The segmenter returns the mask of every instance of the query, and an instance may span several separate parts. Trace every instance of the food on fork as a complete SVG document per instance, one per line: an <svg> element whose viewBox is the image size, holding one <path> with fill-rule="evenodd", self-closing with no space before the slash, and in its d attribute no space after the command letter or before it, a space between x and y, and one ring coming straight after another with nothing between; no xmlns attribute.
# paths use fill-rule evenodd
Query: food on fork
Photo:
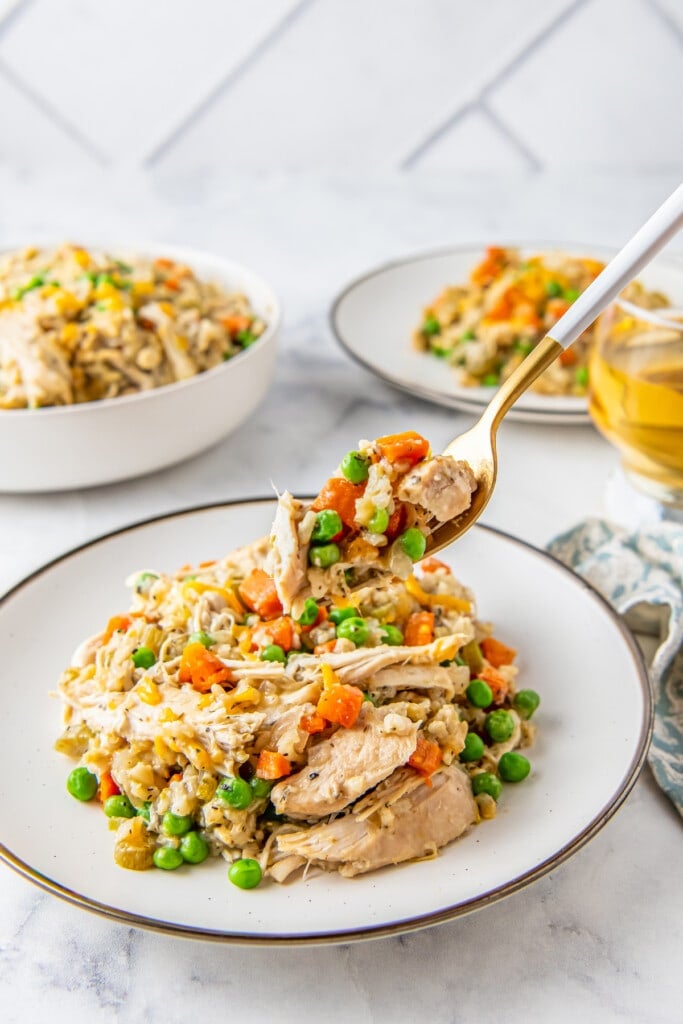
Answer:
<svg viewBox="0 0 683 1024"><path fill-rule="evenodd" d="M470 502L471 482L466 466L430 456L428 442L413 432L364 442L348 454L311 505L282 494L271 536L220 559L168 575L150 568L131 577L132 607L78 647L59 684L66 724L56 749L79 760L66 785L76 800L98 800L116 830L114 860L125 868L171 870L219 856L230 862L229 878L238 888L251 889L265 877L281 882L312 867L351 877L388 865L431 856L482 819L493 819L503 786L524 780L531 768L521 749L532 743L538 694L517 684L516 652L477 617L473 596L445 563L430 557L420 563L431 522Z"/></svg>
<svg viewBox="0 0 683 1024"><path fill-rule="evenodd" d="M414 332L413 341L418 349L442 359L457 370L459 384L466 386L497 386L507 378L604 268L604 263L593 259L559 254L546 254L522 257L517 249L493 246L488 248L482 262L473 269L467 283L447 286L424 311L421 323ZM588 378L587 360L593 335L592 326L544 372L532 387L535 391L550 395L585 395Z"/></svg>
<svg viewBox="0 0 683 1024"><path fill-rule="evenodd" d="M150 259L126 256L126 260L67 243L55 249L30 248L4 255L0 260L0 410L67 405L128 395L191 378L228 360L254 343L266 328L264 321L254 313L246 296L200 280L188 266L164 257Z"/></svg>

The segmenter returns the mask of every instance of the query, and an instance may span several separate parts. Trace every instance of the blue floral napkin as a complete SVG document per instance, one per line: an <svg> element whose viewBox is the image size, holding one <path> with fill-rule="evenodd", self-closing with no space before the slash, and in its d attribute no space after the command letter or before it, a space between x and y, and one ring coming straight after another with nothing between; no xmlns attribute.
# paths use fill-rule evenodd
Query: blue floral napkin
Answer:
<svg viewBox="0 0 683 1024"><path fill-rule="evenodd" d="M653 688L655 717L653 737L648 760L658 783L683 817L683 526L664 522L634 532L603 520L591 519L556 538L548 546L548 550L594 586L621 615L640 641L647 656L651 651L650 674Z"/></svg>

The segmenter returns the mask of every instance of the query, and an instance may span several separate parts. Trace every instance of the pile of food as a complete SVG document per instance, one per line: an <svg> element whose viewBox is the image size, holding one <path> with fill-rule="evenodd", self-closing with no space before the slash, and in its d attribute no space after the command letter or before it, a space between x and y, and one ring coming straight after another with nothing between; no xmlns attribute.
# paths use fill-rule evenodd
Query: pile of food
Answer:
<svg viewBox="0 0 683 1024"><path fill-rule="evenodd" d="M481 263L473 269L467 284L447 286L424 311L422 321L412 337L417 348L444 360L457 369L459 383L464 386L497 386L507 378L604 268L604 264L594 259L559 255L522 257L516 249L490 247ZM542 374L533 386L534 390L547 395L585 395L588 382L588 355L593 335L592 326Z"/></svg>
<svg viewBox="0 0 683 1024"><path fill-rule="evenodd" d="M271 535L216 562L184 567L171 576L150 568L131 577L132 603L128 611L112 618L104 631L81 643L59 684L66 724L56 749L80 760L66 782L71 794L84 802L96 798L116 829L115 859L122 867L172 869L220 855L230 862L229 877L239 887L252 888L265 876L280 882L311 866L352 876L402 861L431 856L482 818L493 818L504 783L518 783L530 773L529 761L517 750L533 741L530 719L540 700L534 690L518 689L514 650L477 617L473 596L445 564L430 556L422 561L431 525L469 505L474 484L468 466L440 456L432 457L426 440L412 432L365 442L348 454L310 506L282 494Z"/></svg>
<svg viewBox="0 0 683 1024"><path fill-rule="evenodd" d="M121 260L74 245L64 245L55 250L27 249L4 256L0 261L0 409L34 408L85 402L131 394L189 378L227 360L252 344L265 331L265 323L255 314L246 296L198 279L190 268L166 258Z"/></svg>

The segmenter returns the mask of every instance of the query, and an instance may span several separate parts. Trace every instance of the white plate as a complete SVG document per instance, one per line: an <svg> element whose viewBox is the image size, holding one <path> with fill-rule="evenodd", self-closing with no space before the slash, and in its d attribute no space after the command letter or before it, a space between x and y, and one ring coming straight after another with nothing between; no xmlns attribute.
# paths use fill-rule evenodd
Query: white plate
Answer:
<svg viewBox="0 0 683 1024"><path fill-rule="evenodd" d="M473 266L480 262L485 245L414 255L373 269L349 284L334 301L330 316L333 333L348 354L366 368L393 386L440 405L478 414L488 402L496 389L481 387L464 387L458 384L455 370L438 359L412 348L411 337L423 309L446 285L466 281ZM555 424L580 424L589 420L585 398L572 396L547 396L528 391L519 399L507 418ZM644 283L673 297L683 298L683 272L681 263L662 259L655 262L638 276ZM592 257L608 262L615 250L585 245L539 242L535 243L509 243L528 255L552 251Z"/></svg>
<svg viewBox="0 0 683 1024"><path fill-rule="evenodd" d="M547 555L499 532L477 526L452 549L451 559L458 575L475 589L481 616L495 622L498 636L518 648L523 685L539 690L538 741L531 751L532 774L522 786L506 786L497 819L479 825L434 860L391 868L351 880L323 872L280 886L271 882L247 893L230 885L222 859L169 875L161 871L127 872L113 863L113 837L99 808L76 802L66 794L65 781L73 762L52 750L60 728L60 702L47 696L77 643L129 606L123 580L128 571L150 566L168 570L215 557L268 531L274 505L267 500L194 510L132 526L65 555L17 586L0 604L0 642L3 653L0 767L0 857L33 882L75 904L129 924L200 937L249 943L342 941L415 929L469 912L519 889L570 856L606 823L630 790L644 759L651 730L651 702L646 672L633 639L603 600L586 584Z"/></svg>
<svg viewBox="0 0 683 1024"><path fill-rule="evenodd" d="M266 329L254 345L218 366L183 381L121 397L71 405L33 409L0 410L0 492L40 492L89 487L110 483L157 471L203 451L237 428L261 402L272 380L280 315L279 302L270 288L249 269L202 251L153 243L125 244L98 242L91 246L124 258L165 256L190 266L202 279L216 282L229 291L245 292L255 312L266 321Z"/></svg>

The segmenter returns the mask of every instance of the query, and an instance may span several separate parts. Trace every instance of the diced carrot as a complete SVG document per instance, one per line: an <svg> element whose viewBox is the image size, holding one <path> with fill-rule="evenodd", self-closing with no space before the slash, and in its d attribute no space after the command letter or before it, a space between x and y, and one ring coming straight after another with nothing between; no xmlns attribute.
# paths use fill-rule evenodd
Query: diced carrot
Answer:
<svg viewBox="0 0 683 1024"><path fill-rule="evenodd" d="M393 513L391 514L385 534L389 541L394 540L403 530L407 514L405 505L401 503L397 503Z"/></svg>
<svg viewBox="0 0 683 1024"><path fill-rule="evenodd" d="M336 723L348 728L354 725L358 718L364 698L363 692L357 687L345 684L338 684L323 690L317 706L317 712L329 722Z"/></svg>
<svg viewBox="0 0 683 1024"><path fill-rule="evenodd" d="M242 331L248 330L252 322L252 318L245 315L231 315L221 318L220 322L227 332L232 335L236 335Z"/></svg>
<svg viewBox="0 0 683 1024"><path fill-rule="evenodd" d="M261 779L268 780L276 780L288 776L291 772L291 766L287 758L277 752L266 750L262 750L259 755L256 767L256 776Z"/></svg>
<svg viewBox="0 0 683 1024"><path fill-rule="evenodd" d="M571 303L564 299L560 298L555 298L548 301L546 309L547 314L557 320L566 313L570 307Z"/></svg>
<svg viewBox="0 0 683 1024"><path fill-rule="evenodd" d="M114 633L118 631L125 632L130 628L131 622L131 618L126 615L121 616L115 616L109 619L106 629L103 635L102 642L105 644L111 639Z"/></svg>
<svg viewBox="0 0 683 1024"><path fill-rule="evenodd" d="M191 683L194 689L201 693L208 693L214 684L224 685L234 681L230 671L219 658L206 649L202 643L198 642L186 645L181 656L178 679L184 683Z"/></svg>
<svg viewBox="0 0 683 1024"><path fill-rule="evenodd" d="M451 568L447 564L432 556L421 562L420 567L423 572L431 573L440 570L445 570L448 575L452 574Z"/></svg>
<svg viewBox="0 0 683 1024"><path fill-rule="evenodd" d="M485 257L472 271L470 275L471 282L476 285L485 285L490 283L495 279L506 264L507 260L507 255L505 249L500 247L492 246L487 248Z"/></svg>
<svg viewBox="0 0 683 1024"><path fill-rule="evenodd" d="M513 663L516 654L516 650L504 644L498 640L492 637L484 638L480 643L481 650L484 656L490 663L495 668Z"/></svg>
<svg viewBox="0 0 683 1024"><path fill-rule="evenodd" d="M329 653L333 651L335 647L336 643L336 638L331 640L320 644L315 645L314 650L314 655L319 655L325 653Z"/></svg>
<svg viewBox="0 0 683 1024"><path fill-rule="evenodd" d="M300 722L300 727L306 732L310 734L316 734L322 732L327 726L327 722L325 718L317 712L313 712L312 714L302 716Z"/></svg>
<svg viewBox="0 0 683 1024"><path fill-rule="evenodd" d="M295 634L293 620L288 615L271 620L257 627L253 630L252 641L254 647L262 647L272 644L280 646L285 653L293 649Z"/></svg>
<svg viewBox="0 0 683 1024"><path fill-rule="evenodd" d="M181 286L177 278L169 276L164 280L163 285L170 290L175 292L179 291Z"/></svg>
<svg viewBox="0 0 683 1024"><path fill-rule="evenodd" d="M417 745L415 750L408 761L408 765L415 769L418 773L424 777L428 785L432 785L430 777L440 766L442 762L442 751L438 744L431 741L427 740L419 733L417 739Z"/></svg>
<svg viewBox="0 0 683 1024"><path fill-rule="evenodd" d="M114 780L110 772L104 772L100 777L98 797L101 803L104 803L109 797L119 795L121 791L120 789Z"/></svg>
<svg viewBox="0 0 683 1024"><path fill-rule="evenodd" d="M161 269L171 269L175 266L174 261L167 258L160 257L160 258L155 259L154 264L157 267Z"/></svg>
<svg viewBox="0 0 683 1024"><path fill-rule="evenodd" d="M419 433L411 431L385 436L376 439L376 444L382 456L391 463L406 461L415 464L428 456L430 449L429 442Z"/></svg>
<svg viewBox="0 0 683 1024"><path fill-rule="evenodd" d="M239 596L243 602L250 610L255 612L265 619L275 618L282 613L283 609L273 580L263 569L255 568L250 573L238 587Z"/></svg>
<svg viewBox="0 0 683 1024"><path fill-rule="evenodd" d="M199 562L199 568L205 568L210 567L216 564L216 560L206 560L208 561L203 561Z"/></svg>
<svg viewBox="0 0 683 1024"><path fill-rule="evenodd" d="M404 632L404 641L406 645L415 646L421 646L429 643L433 640L435 616L433 612L425 611L419 611L411 614L408 618Z"/></svg>
<svg viewBox="0 0 683 1024"><path fill-rule="evenodd" d="M345 526L351 529L355 529L356 501L364 494L366 483L354 484L343 478L334 477L328 480L311 506L314 511L320 511L324 509L330 509L337 512Z"/></svg>
<svg viewBox="0 0 683 1024"><path fill-rule="evenodd" d="M559 359L560 364L565 367L570 367L576 364L578 358L574 350L570 347L560 354Z"/></svg>
<svg viewBox="0 0 683 1024"><path fill-rule="evenodd" d="M493 693L494 703L501 704L504 700L508 691L508 684L505 678L496 668L489 666L484 666L478 673L478 677L488 683Z"/></svg>

